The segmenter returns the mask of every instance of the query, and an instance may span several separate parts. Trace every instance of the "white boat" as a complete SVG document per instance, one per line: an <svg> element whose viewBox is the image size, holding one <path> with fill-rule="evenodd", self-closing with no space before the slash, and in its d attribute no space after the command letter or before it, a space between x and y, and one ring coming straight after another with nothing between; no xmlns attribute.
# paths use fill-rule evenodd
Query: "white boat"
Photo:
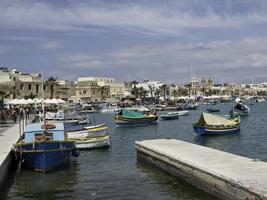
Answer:
<svg viewBox="0 0 267 200"><path fill-rule="evenodd" d="M100 124L91 126L87 126L83 128L85 129L92 129L102 127L107 125L104 123Z"/></svg>
<svg viewBox="0 0 267 200"><path fill-rule="evenodd" d="M256 99L257 104L258 103L265 102L265 99L263 98L258 98L260 99Z"/></svg>
<svg viewBox="0 0 267 200"><path fill-rule="evenodd" d="M74 139L88 137L101 137L107 135L107 131L108 127L104 124L105 125L101 124L102 125L92 126L89 128L85 129L76 131L71 131L67 132L67 134L70 139Z"/></svg>
<svg viewBox="0 0 267 200"><path fill-rule="evenodd" d="M249 115L250 111L250 109L246 104L241 101L238 101L240 102L236 104L234 108L233 113L230 115L236 115L245 116Z"/></svg>
<svg viewBox="0 0 267 200"><path fill-rule="evenodd" d="M75 141L76 147L76 148L81 149L91 149L100 148L109 147L110 145L110 136L108 135L104 136L91 138L81 138L73 140L71 141Z"/></svg>
<svg viewBox="0 0 267 200"><path fill-rule="evenodd" d="M179 111L171 112L167 113L171 115L172 114L178 114L178 116L182 116L190 114L189 113L189 111L187 110L183 111Z"/></svg>

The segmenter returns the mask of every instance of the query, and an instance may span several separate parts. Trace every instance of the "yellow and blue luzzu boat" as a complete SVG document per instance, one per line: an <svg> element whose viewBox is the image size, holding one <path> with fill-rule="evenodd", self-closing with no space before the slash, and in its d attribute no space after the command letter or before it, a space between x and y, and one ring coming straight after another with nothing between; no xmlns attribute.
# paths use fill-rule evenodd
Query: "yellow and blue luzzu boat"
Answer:
<svg viewBox="0 0 267 200"><path fill-rule="evenodd" d="M133 111L125 109L122 109L119 113L115 115L115 122L117 126L136 126L153 124L157 123L158 118L158 114L155 112L150 112L142 113L144 112Z"/></svg>
<svg viewBox="0 0 267 200"><path fill-rule="evenodd" d="M213 115L208 113L205 113L203 112L200 118L197 123L193 124L193 128L195 132L199 135L219 135L224 134L235 133L240 131L240 123L241 121L239 116L232 119L227 119L223 117L217 115Z"/></svg>
<svg viewBox="0 0 267 200"><path fill-rule="evenodd" d="M53 169L66 163L70 160L71 156L77 157L79 154L74 141L69 141L65 132L63 123L59 123L42 125L41 123L34 123L26 126L23 136L14 146L14 149L17 155L21 158L22 162L21 163L23 167L33 169L37 171L45 172Z"/></svg>

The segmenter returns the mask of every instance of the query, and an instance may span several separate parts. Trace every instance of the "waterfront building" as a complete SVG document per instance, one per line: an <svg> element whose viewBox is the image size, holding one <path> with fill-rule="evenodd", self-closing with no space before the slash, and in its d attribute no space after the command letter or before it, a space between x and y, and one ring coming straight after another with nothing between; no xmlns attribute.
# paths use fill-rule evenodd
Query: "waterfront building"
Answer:
<svg viewBox="0 0 267 200"><path fill-rule="evenodd" d="M20 98L33 98L38 97L40 96L42 92L42 87L41 89L42 82L41 75L39 74L34 74L24 73L20 72L15 69L9 70L9 69L5 67L1 67L0 70L0 82L1 88L5 88L7 90L5 91L9 97L9 99Z"/></svg>
<svg viewBox="0 0 267 200"><path fill-rule="evenodd" d="M95 81L100 88L101 99L111 98L122 98L124 95L124 85L125 84L116 82L114 78L106 77L80 77L82 78L78 78L78 82L87 81Z"/></svg>
<svg viewBox="0 0 267 200"><path fill-rule="evenodd" d="M80 101L90 102L94 101L98 101L102 99L101 94L101 86L98 85L97 82L89 79L82 78L78 78L75 89L75 96L71 96L71 98L69 98L75 102Z"/></svg>
<svg viewBox="0 0 267 200"><path fill-rule="evenodd" d="M190 95L193 96L205 96L211 93L212 93L213 81L211 78L204 78L198 79L194 76L190 82L188 86Z"/></svg>
<svg viewBox="0 0 267 200"><path fill-rule="evenodd" d="M56 88L56 97L62 99L66 101L72 96L75 96L76 92L75 91L75 86L74 82L67 80L57 80L56 83L57 81Z"/></svg>

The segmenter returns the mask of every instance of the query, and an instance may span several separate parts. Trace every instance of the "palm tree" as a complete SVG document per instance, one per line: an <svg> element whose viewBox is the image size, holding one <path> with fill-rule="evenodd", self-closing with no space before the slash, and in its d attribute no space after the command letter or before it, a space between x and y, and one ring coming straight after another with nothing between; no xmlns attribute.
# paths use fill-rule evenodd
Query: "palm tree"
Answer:
<svg viewBox="0 0 267 200"><path fill-rule="evenodd" d="M153 98L154 87L150 85L148 85L150 92L151 98Z"/></svg>
<svg viewBox="0 0 267 200"><path fill-rule="evenodd" d="M168 86L165 84L164 84L160 86L161 91L163 91L164 103L166 103L166 91Z"/></svg>
<svg viewBox="0 0 267 200"><path fill-rule="evenodd" d="M144 101L148 93L149 92L142 87L141 86L138 90L138 94L139 98L143 100Z"/></svg>
<svg viewBox="0 0 267 200"><path fill-rule="evenodd" d="M56 86L58 85L57 80L57 78L55 77L49 77L47 81L46 80L46 84L50 89L50 99L53 99L55 87Z"/></svg>
<svg viewBox="0 0 267 200"><path fill-rule="evenodd" d="M176 98L178 94L178 90L176 89L175 88L172 92L172 94L174 98L174 102L176 103Z"/></svg>
<svg viewBox="0 0 267 200"><path fill-rule="evenodd" d="M155 91L155 93L154 93L157 101L159 101L160 96L161 92L161 91L158 87Z"/></svg>
<svg viewBox="0 0 267 200"><path fill-rule="evenodd" d="M135 80L131 82L131 83L133 87L133 93L136 99L137 97L138 99L138 93L136 85L139 83Z"/></svg>
<svg viewBox="0 0 267 200"><path fill-rule="evenodd" d="M0 109L3 109L4 107L4 97L6 94L7 93L1 90L0 93L1 98L1 102Z"/></svg>
<svg viewBox="0 0 267 200"><path fill-rule="evenodd" d="M11 81L12 89L12 94L14 100L16 97L16 82L17 78L16 78L15 74L10 72L9 75L9 77Z"/></svg>

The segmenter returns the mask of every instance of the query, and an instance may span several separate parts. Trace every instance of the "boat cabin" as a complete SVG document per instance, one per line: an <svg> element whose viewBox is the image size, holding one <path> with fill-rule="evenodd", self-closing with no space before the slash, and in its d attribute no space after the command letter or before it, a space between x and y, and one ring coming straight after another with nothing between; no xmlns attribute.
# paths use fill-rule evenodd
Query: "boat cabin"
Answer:
<svg viewBox="0 0 267 200"><path fill-rule="evenodd" d="M34 123L26 126L24 133L25 137L24 141L27 143L27 142L42 141L64 141L66 140L66 136L65 132L64 125L63 123L53 123L54 127L50 129L45 130L42 126L44 124L40 123Z"/></svg>

